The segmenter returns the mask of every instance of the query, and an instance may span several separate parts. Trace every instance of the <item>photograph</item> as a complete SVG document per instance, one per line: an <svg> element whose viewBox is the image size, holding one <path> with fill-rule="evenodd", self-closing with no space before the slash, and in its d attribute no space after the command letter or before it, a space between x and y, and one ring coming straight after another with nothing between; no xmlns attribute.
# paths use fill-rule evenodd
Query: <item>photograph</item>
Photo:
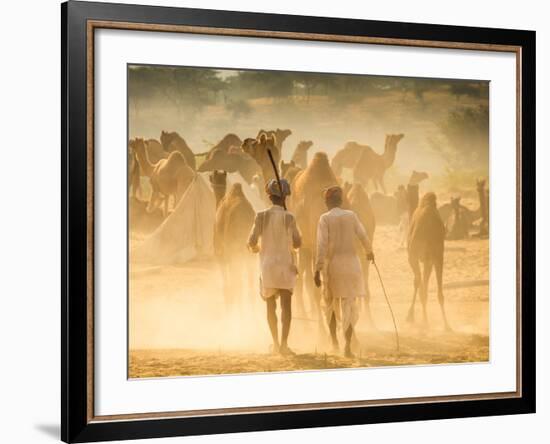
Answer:
<svg viewBox="0 0 550 444"><path fill-rule="evenodd" d="M333 427L535 413L536 409L536 236L535 197L536 33L527 26L507 27L498 22L474 23L468 12L446 20L378 15L342 17L338 11L255 11L70 1L61 6L61 438L68 443Z"/></svg>
<svg viewBox="0 0 550 444"><path fill-rule="evenodd" d="M427 366L490 362L490 165L490 80L412 77L337 72L309 72L127 63L127 169L116 173L127 177L128 379L284 372L303 372L396 366Z"/></svg>

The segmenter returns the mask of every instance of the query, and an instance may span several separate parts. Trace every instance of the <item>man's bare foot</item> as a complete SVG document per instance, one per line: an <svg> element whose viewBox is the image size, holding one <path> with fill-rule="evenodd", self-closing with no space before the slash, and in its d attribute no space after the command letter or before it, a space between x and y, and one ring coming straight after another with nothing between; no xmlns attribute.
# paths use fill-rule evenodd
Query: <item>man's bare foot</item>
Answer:
<svg viewBox="0 0 550 444"><path fill-rule="evenodd" d="M355 358L355 356L351 351L349 347L346 347L345 349L344 356L347 358L351 359Z"/></svg>
<svg viewBox="0 0 550 444"><path fill-rule="evenodd" d="M295 352L290 349L287 345L282 345L279 350L279 353L284 356L292 356L296 354Z"/></svg>
<svg viewBox="0 0 550 444"><path fill-rule="evenodd" d="M271 344L269 348L269 353L272 354L279 354L280 352L280 348L279 344Z"/></svg>
<svg viewBox="0 0 550 444"><path fill-rule="evenodd" d="M331 349L332 354L340 354L340 349L339 345L337 341L336 341L332 343L332 351Z"/></svg>

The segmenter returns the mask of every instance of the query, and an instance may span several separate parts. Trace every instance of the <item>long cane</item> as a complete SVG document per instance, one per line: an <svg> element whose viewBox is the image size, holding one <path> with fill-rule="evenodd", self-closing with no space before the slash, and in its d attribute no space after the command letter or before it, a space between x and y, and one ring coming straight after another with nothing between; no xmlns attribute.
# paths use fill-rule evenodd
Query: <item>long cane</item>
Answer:
<svg viewBox="0 0 550 444"><path fill-rule="evenodd" d="M272 165L275 175L279 188L279 192L281 193L281 197L283 201L283 207L286 211L286 205L284 197L280 178L277 166L276 166L272 153L270 149L267 149L268 155Z"/></svg>
<svg viewBox="0 0 550 444"><path fill-rule="evenodd" d="M392 308L391 304L386 292L385 287L382 280L380 272L375 261L373 260L372 262L374 266L378 276L388 307L391 314L392 319L394 327L396 343L397 352L399 352L400 347L399 340L399 336L397 327L394 314Z"/></svg>

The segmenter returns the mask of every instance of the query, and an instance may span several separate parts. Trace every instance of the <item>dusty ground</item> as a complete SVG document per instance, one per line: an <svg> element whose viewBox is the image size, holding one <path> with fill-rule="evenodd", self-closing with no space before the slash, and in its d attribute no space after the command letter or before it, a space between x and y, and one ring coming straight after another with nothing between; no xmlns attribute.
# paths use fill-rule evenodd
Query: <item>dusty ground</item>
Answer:
<svg viewBox="0 0 550 444"><path fill-rule="evenodd" d="M200 260L176 266L153 267L141 264L130 266L129 335L130 348L129 373L130 378L318 369L350 367L481 362L489 360L489 240L475 239L446 242L444 277L447 314L454 332L444 333L436 293L435 276L432 277L428 302L428 326L422 326L420 307L417 303L416 324L406 323L406 317L412 294L412 274L406 259L406 250L399 245L399 235L396 227L378 227L374 242L377 261L395 312L400 338L400 350L397 354L391 318L375 273L371 268L370 284L374 325L368 324L363 316L357 327L356 359L347 359L330 351L325 333L320 331L312 313L300 314L295 309L289 344L298 355L286 358L269 354L270 337L265 316L264 304L253 288L239 293L237 306L229 310L224 303L221 278L216 264L211 260ZM132 246L140 241L133 238Z"/></svg>

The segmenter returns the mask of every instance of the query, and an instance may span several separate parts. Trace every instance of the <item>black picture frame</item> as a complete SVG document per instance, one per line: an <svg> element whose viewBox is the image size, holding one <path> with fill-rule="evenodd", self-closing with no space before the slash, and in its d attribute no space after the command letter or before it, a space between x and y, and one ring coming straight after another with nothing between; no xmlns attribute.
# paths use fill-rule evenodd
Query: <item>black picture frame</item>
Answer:
<svg viewBox="0 0 550 444"><path fill-rule="evenodd" d="M535 115L535 32L528 31L343 19L131 5L70 1L61 5L62 161L61 170L62 210L61 338L62 342L61 409L61 439L66 442L83 442L300 428L529 413L535 412ZM521 280L517 290L521 292L521 328L518 332L521 350L521 395L509 398L395 404L297 411L259 412L183 417L97 421L90 417L89 375L92 370L88 357L90 336L93 332L93 324L90 320L88 294L90 274L89 269L89 219L89 162L87 147L89 142L87 96L87 24L90 20L265 31L340 36L350 36L419 41L457 42L490 45L512 45L520 48L521 108L520 159L521 193L520 197L521 229L521 246L520 250Z"/></svg>

